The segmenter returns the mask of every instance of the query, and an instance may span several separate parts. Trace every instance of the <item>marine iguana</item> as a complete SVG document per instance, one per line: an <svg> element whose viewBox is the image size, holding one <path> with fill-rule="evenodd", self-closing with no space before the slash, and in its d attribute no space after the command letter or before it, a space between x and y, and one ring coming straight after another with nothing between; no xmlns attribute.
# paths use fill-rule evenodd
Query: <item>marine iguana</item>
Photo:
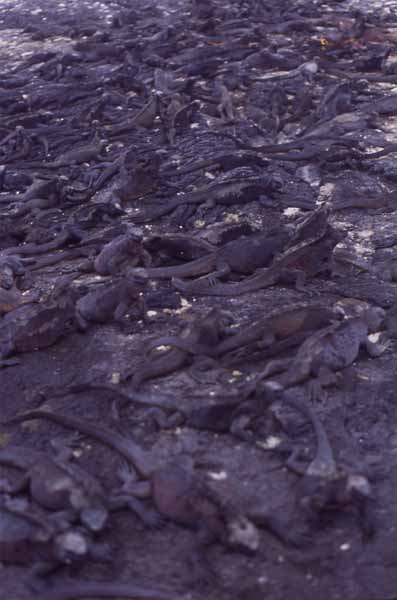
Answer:
<svg viewBox="0 0 397 600"><path fill-rule="evenodd" d="M309 382L309 393L314 398L320 398L322 394L322 387L336 383L338 379L336 372L350 365L356 360L361 346L365 346L368 353L371 357L379 357L389 346L391 341L373 342L368 338L369 334L378 331L383 321L385 314L382 308L370 308L363 311L360 316L349 318L340 324L334 324L313 334L302 345L293 359L271 361L257 380L267 379L266 386L270 388L285 389L306 381L313 375L317 378ZM274 380L266 378L281 371L285 371Z"/></svg>
<svg viewBox="0 0 397 600"><path fill-rule="evenodd" d="M279 257L276 257L268 268L258 269L257 273L239 282L233 283L222 283L205 278L200 278L192 282L185 282L181 279L173 278L172 282L175 288L186 295L231 296L236 296L256 291L276 284L282 281L289 281L295 279L297 289L305 291L304 282L307 277L314 277L329 269L333 249L346 235L328 225L327 232L319 239L307 240L289 249Z"/></svg>
<svg viewBox="0 0 397 600"><path fill-rule="evenodd" d="M268 167L268 161L254 153L246 153L238 151L231 154L221 154L205 160L200 161L190 166L178 169L173 171L169 170L162 171L162 175L170 177L183 175L192 173L192 172L209 167L212 169L221 169L225 171L231 170L243 166L248 166L262 168Z"/></svg>
<svg viewBox="0 0 397 600"><path fill-rule="evenodd" d="M125 280L123 279L103 288L94 290L85 295L77 301L75 314L78 326L83 331L87 330L89 322L104 323L114 319L120 322L125 321L127 310L135 304L137 305L139 314L144 317L145 309L145 305L143 293L148 280L135 274L134 276Z"/></svg>
<svg viewBox="0 0 397 600"><path fill-rule="evenodd" d="M150 265L150 256L143 247L141 238L130 232L119 236L106 244L96 258L94 263L95 269L100 275L111 275L118 274L125 265L134 266L141 261L146 265Z"/></svg>
<svg viewBox="0 0 397 600"><path fill-rule="evenodd" d="M53 162L46 163L44 162L37 162L21 163L20 168L35 168L56 169L67 166L88 162L99 157L105 145L104 141L95 140L94 142L85 146L74 148L62 154Z"/></svg>
<svg viewBox="0 0 397 600"><path fill-rule="evenodd" d="M207 344L204 338L199 345L191 338L168 336L160 337L148 343L145 349L146 353L158 346L170 346L196 354L204 354L210 356L222 356L247 346L253 351L257 350L262 356L273 355L300 343L314 331L323 326L329 325L332 320L336 320L340 317L335 311L319 304L312 304L304 303L276 309L268 316L247 326L241 326L238 330L230 327L226 331L229 335L214 346L213 340L209 339Z"/></svg>
<svg viewBox="0 0 397 600"><path fill-rule="evenodd" d="M184 349L176 347L160 353L156 356L147 356L143 363L135 371L133 378L133 383L134 389L137 389L143 381L152 378L166 375L178 369L191 360L192 354L197 353L197 348L204 348L203 354L205 354L205 348L217 345L221 340L223 335L227 334L228 330L227 326L230 321L230 315L217 309L211 309L204 317L195 319L184 328L181 334L181 339L188 339L188 345ZM129 369L122 377L124 381L131 375Z"/></svg>
<svg viewBox="0 0 397 600"><path fill-rule="evenodd" d="M236 203L247 203L257 199L262 195L270 193L279 187L271 177L266 177L262 177L238 179L238 178L223 182L214 184L190 193L178 196L174 199L147 208L146 212L142 211L142 214L134 214L133 219L134 223L141 223L151 221L159 218L171 212L179 206L186 205L203 204L215 206L216 204L229 205ZM278 206L279 202L266 197L266 203L272 206Z"/></svg>
<svg viewBox="0 0 397 600"><path fill-rule="evenodd" d="M254 235L231 241L203 257L182 265L141 269L132 269L130 273L143 274L152 278L193 277L209 273L209 277L226 277L231 271L243 274L250 274L259 268L267 266L290 239L290 231L286 230L276 231L266 234Z"/></svg>
<svg viewBox="0 0 397 600"><path fill-rule="evenodd" d="M51 346L62 337L70 332L73 328L75 308L71 297L65 295L36 307L22 306L5 316L0 324L0 366L6 366L10 364L15 364L15 359L8 359L12 354L27 352Z"/></svg>

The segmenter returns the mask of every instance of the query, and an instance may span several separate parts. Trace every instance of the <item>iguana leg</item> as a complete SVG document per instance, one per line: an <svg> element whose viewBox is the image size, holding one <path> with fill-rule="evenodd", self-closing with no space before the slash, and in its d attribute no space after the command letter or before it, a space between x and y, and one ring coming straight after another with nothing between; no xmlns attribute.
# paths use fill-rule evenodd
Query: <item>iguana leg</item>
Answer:
<svg viewBox="0 0 397 600"><path fill-rule="evenodd" d="M223 259L219 257L217 257L216 262L216 268L215 272L210 275L221 278L226 276L230 274L231 272L231 268L227 262Z"/></svg>
<svg viewBox="0 0 397 600"><path fill-rule="evenodd" d="M280 275L280 280L289 283L294 282L296 290L304 293L310 296L318 294L318 291L308 290L306 286L307 277L304 271L299 269L288 269L282 271Z"/></svg>
<svg viewBox="0 0 397 600"><path fill-rule="evenodd" d="M138 498L145 498L150 497L151 493L151 487L150 482L146 481L136 481L136 473L132 470L128 464L124 463L123 464L118 471L118 475L122 482L122 492L126 494L130 494Z"/></svg>
<svg viewBox="0 0 397 600"><path fill-rule="evenodd" d="M295 473L299 475L304 475L307 467L307 462L303 467L301 463L302 449L300 448L295 448L292 452L286 461L285 466L290 470Z"/></svg>
<svg viewBox="0 0 397 600"><path fill-rule="evenodd" d="M225 277L231 273L231 268L226 262L221 259L217 259L216 264L216 270L200 278L202 280L207 280L211 286L216 285L219 281L219 279Z"/></svg>
<svg viewBox="0 0 397 600"><path fill-rule="evenodd" d="M324 392L323 388L320 381L317 379L313 379L308 382L307 387L307 393L310 400L314 402L315 401L319 401L326 398L326 392Z"/></svg>
<svg viewBox="0 0 397 600"><path fill-rule="evenodd" d="M340 378L338 374L330 370L325 366L321 366L318 371L317 378L309 381L307 386L309 398L313 401L318 401L325 398L325 393L323 388L335 384L337 384Z"/></svg>

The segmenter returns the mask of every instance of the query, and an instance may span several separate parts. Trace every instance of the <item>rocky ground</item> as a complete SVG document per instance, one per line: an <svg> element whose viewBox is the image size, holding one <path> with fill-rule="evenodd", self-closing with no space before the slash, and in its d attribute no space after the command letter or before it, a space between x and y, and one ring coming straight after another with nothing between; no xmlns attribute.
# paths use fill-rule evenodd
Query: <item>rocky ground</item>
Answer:
<svg viewBox="0 0 397 600"><path fill-rule="evenodd" d="M395 557L397 506L393 501L397 483L396 382L396 349L392 331L390 345L382 356L371 360L364 350L349 371L348 384L330 388L315 408L325 427L338 462L365 474L371 483L376 532L369 540L363 534L355 509L329 511L315 523L306 523L297 504L298 476L285 468L285 456L268 450L269 437L279 437L312 454L316 444L310 426L292 411L284 409L270 420L263 416L252 430L252 441L184 426L160 428L147 407L127 405L116 422L112 410L113 392L88 392L59 397L50 392L87 379L117 383L121 373L140 370L143 344L149 339L180 332L184 325L216 308L229 311L236 326L250 325L277 307L316 302L348 311L364 302L389 311L397 300L397 285L384 279L385 264L393 266L397 219L392 201L372 208L342 208L337 204L353 196L383 198L396 189L397 173L393 152L366 162L348 154L335 158L332 146L306 160L276 160L270 154L268 172L281 181L282 207L270 208L257 199L249 203L191 209L181 208L159 220L142 224L137 218L147 202L175 196L160 168L193 165L197 160L236 150L231 139L211 138L210 132L226 132L255 147L295 140L310 126L318 136L334 135L355 141L360 152L374 152L396 142L395 123L397 109L382 112L363 108L366 102L395 93L396 81L373 81L374 74L391 76L397 36L396 2L282 2L278 13L272 2L242 2L230 7L230 20L241 21L243 31L229 35L222 26L229 16L227 2L215 2L215 28L188 2L135 3L74 1L0 2L0 66L5 83L16 76L26 80L18 87L0 86L0 147L6 175L2 175L0 255L30 256L22 246L55 240L71 218L92 239L93 258L108 240L130 227L145 239L155 234L187 233L216 245L244 234L295 223L307 210L298 211L292 199L305 198L313 210L321 200L330 204L330 223L348 235L340 247L353 252L366 268L337 261L333 277L323 276L308 282L306 293L284 284L232 298L188 297L178 294L168 281L150 282L148 319L132 318L126 327L113 322L91 325L85 333L75 327L49 347L15 354L20 363L0 369L2 419L39 406L103 424L126 434L163 459L187 454L199 462L214 491L241 510L257 508L282 518L303 543L287 546L262 529L256 553L231 552L219 544L208 549L214 579L197 583L189 565L194 546L195 533L172 522L151 530L129 511L113 514L99 540L110 545L110 562L85 562L80 566L64 567L47 580L51 590L65 579L135 582L164 586L187 598L291 599L318 598L356 600L392 600L396 595ZM115 192L126 173L121 171L88 199L82 194L104 168L97 159L54 169L53 176L61 178L63 192L61 204L23 212L15 194L24 192L31 182L17 178L24 173L40 179L49 175L42 163L53 161L64 151L91 140L96 130L104 141L108 164L130 149L136 155L160 156L157 189L115 203ZM217 112L218 98L212 87L215 74L232 61L225 53L220 63L193 77L182 68L189 63L188 49L242 46L249 43L263 45L299 64L320 57L315 75L291 82L258 80L264 75L277 77L293 69L266 65L252 68L242 61L235 77L245 77L244 85L232 87L233 123ZM172 374L143 383L142 391L170 394L185 411L238 394L267 361L253 363L249 359L230 367L216 363L200 371L194 361ZM163 91L164 107L149 126L111 135L118 116L134 116L155 89L155 68L178 72L178 82L192 77L201 91L182 90L181 104L198 100L184 125L171 140L165 115L172 98ZM39 290L44 304L64 276L75 275L65 295L96 282L99 277L82 256L36 269L30 265L14 279L20 291ZM98 46L109 41L127 47L137 71L135 87L112 79L113 70L126 64L124 54L85 61L86 50L80 50L80 60L62 69L62 56L76 50L76 44L93 38ZM78 462L111 489L118 485L119 457L98 443L86 438L79 443ZM20 445L49 451L49 440L67 435L61 427L36 420L27 425L0 429L0 445ZM29 585L29 567L5 564L1 569L1 593L13 600L27 600L38 595ZM55 83L72 83L76 90L90 82L98 84L89 100L28 103L38 89L45 95ZM321 123L317 109L333 85L346 83L342 71L359 73L365 85L348 91L348 104L336 103ZM339 15L343 25L295 28L280 32L276 26L294 19L325 15ZM75 216L85 201L89 206L103 203L121 209L89 227ZM210 169L171 180L189 192L224 176ZM367 71L354 68L355 60L372 56L390 46L389 66ZM363 12L370 32L378 26L377 39L350 36L356 8ZM290 103L284 115L269 111L271 87L281 85ZM296 117L291 104L301 87L311 98L308 109ZM4 138L22 128L27 135L8 143ZM305 386L292 390L297 400L306 398ZM48 138L50 152L44 157L40 135ZM49 52L56 54L28 63L32 56ZM262 21L263 31L252 33L253 23ZM29 152L22 154L25 139L30 139ZM160 54L176 40L180 46ZM40 258L55 255L52 249L40 254ZM292 117L283 127L274 122ZM1 308L9 320L14 311ZM243 167L236 175L251 176ZM213 94L213 103L201 100ZM67 249L80 246L68 241ZM30 115L40 121L23 120ZM122 388L132 390L131 381Z"/></svg>

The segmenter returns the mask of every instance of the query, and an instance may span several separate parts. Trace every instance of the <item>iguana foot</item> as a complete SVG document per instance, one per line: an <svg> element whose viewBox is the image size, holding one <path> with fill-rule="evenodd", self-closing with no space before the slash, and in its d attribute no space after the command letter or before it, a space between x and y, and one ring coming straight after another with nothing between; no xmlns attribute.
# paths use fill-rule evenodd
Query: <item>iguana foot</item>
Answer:
<svg viewBox="0 0 397 600"><path fill-rule="evenodd" d="M308 382L307 387L307 391L309 400L313 401L313 402L322 400L326 400L327 395L325 391L323 390L321 382L317 379Z"/></svg>

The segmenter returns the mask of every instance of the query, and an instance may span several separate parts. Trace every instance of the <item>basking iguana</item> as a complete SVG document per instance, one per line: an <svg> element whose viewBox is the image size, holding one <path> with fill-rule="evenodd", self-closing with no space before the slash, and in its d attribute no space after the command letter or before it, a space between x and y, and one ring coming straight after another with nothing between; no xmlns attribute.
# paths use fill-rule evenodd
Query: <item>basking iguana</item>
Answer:
<svg viewBox="0 0 397 600"><path fill-rule="evenodd" d="M322 387L335 383L339 380L335 372L349 366L357 359L361 346L365 346L368 353L373 357L379 356L391 345L389 340L376 343L371 341L368 336L372 333L378 331L383 321L385 314L382 308L370 308L363 311L361 315L347 319L340 324L332 325L315 333L304 342L293 359L276 360L269 363L259 379L267 378L275 373L282 372L282 374L274 380L267 380L266 384L268 388L285 389L300 384L313 377L316 379L310 381L309 392L314 399L322 396Z"/></svg>

